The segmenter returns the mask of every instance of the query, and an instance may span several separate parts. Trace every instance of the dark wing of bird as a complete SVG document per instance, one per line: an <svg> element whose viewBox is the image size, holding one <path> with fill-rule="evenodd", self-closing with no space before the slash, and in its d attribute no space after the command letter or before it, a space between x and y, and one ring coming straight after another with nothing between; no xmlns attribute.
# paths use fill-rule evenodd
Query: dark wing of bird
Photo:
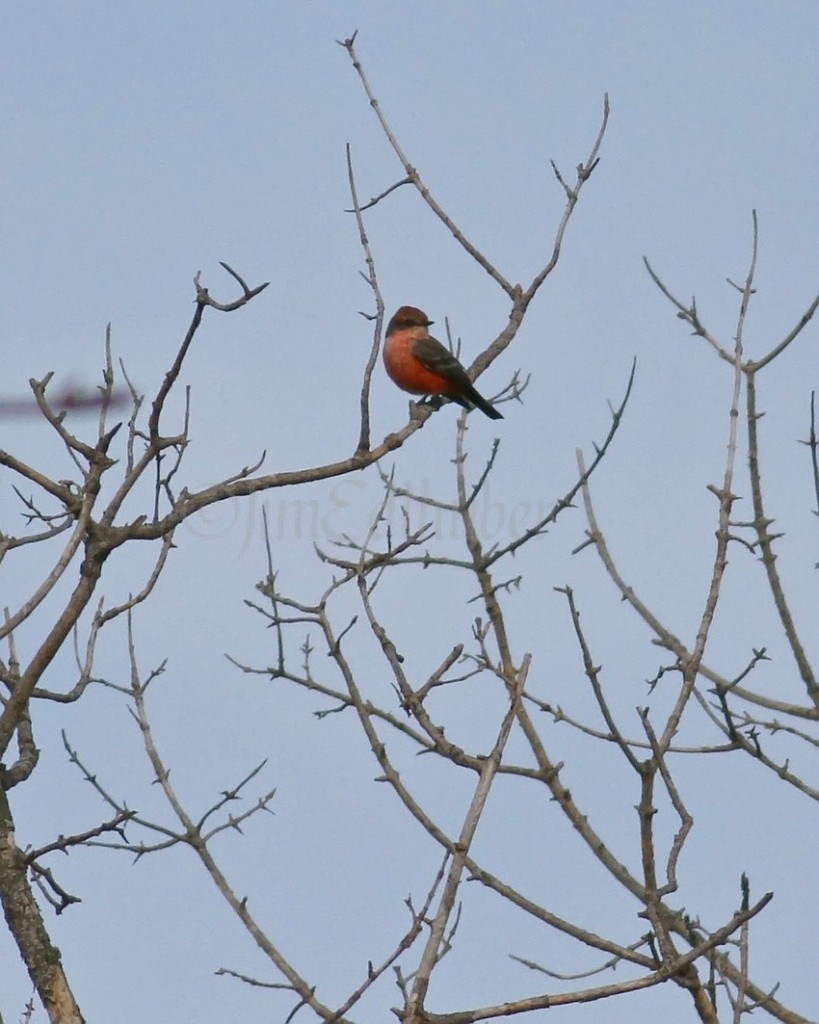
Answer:
<svg viewBox="0 0 819 1024"><path fill-rule="evenodd" d="M412 349L414 355L427 369L452 383L456 389L449 393L451 400L468 409L473 405L480 409L491 419L503 419L502 414L496 409L477 391L463 366L447 348L436 339L429 337L415 342Z"/></svg>
<svg viewBox="0 0 819 1024"><path fill-rule="evenodd" d="M430 338L418 340L413 347L412 352L426 368L457 384L469 389L472 385L466 370L450 351L440 342L434 338Z"/></svg>

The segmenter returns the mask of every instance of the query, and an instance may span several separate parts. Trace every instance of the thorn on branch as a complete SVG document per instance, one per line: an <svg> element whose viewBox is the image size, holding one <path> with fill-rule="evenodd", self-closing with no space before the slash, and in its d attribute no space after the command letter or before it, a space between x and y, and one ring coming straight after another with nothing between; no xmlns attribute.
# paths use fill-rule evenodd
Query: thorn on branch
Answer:
<svg viewBox="0 0 819 1024"><path fill-rule="evenodd" d="M554 160L550 160L550 164L557 180L564 190L569 200L573 202L577 199L577 194L575 190L571 189L562 176ZM582 170L583 165L579 165L578 171Z"/></svg>
<svg viewBox="0 0 819 1024"><path fill-rule="evenodd" d="M46 900L54 909L58 916L71 905L81 902L80 898L69 893L58 884L49 869L33 863L30 867L34 882Z"/></svg>
<svg viewBox="0 0 819 1024"><path fill-rule="evenodd" d="M354 209L345 209L344 212L349 213L359 213L372 208L394 191L405 185L413 185L413 180L411 177L407 176L392 185L360 207L358 211ZM362 273L362 277L369 283L371 283L367 276ZM376 320L377 316L368 316L367 318L371 320Z"/></svg>
<svg viewBox="0 0 819 1024"><path fill-rule="evenodd" d="M358 33L357 28L350 37L344 40L336 40L337 44L341 46L349 51L353 46Z"/></svg>
<svg viewBox="0 0 819 1024"><path fill-rule="evenodd" d="M254 288L250 288L239 274L229 265L223 261L219 261L220 265L240 285L243 291L243 296L231 303L219 303L210 297L209 290L200 284L201 272L197 272L194 278L197 296L197 304L201 306L209 306L220 311L231 312L244 305L268 287L270 282L265 282Z"/></svg>
<svg viewBox="0 0 819 1024"><path fill-rule="evenodd" d="M600 162L600 157L598 157L588 166L581 163L577 165L577 171L578 177L581 182L587 180Z"/></svg>
<svg viewBox="0 0 819 1024"><path fill-rule="evenodd" d="M743 871L740 881L742 898L741 909L743 912L747 912L750 904L750 885L748 877Z"/></svg>

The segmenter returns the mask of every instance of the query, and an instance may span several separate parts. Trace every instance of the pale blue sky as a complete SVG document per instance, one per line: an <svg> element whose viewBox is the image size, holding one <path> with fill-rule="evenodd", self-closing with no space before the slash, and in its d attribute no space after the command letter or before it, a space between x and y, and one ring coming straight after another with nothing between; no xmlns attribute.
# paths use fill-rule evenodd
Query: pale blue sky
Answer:
<svg viewBox="0 0 819 1024"><path fill-rule="evenodd" d="M524 406L509 406L500 425L472 417L470 439L477 466L495 435L503 442L484 522L487 530L518 507L547 505L571 483L575 447L602 437L636 355L639 373L626 425L594 488L603 525L637 589L683 636L691 635L705 592L717 508L704 487L722 476L731 374L676 318L644 273L644 254L683 299L695 293L702 314L727 343L734 328L736 294L725 281L743 279L750 251L752 208L761 224L758 288L746 339L759 356L795 324L819 285L816 104L819 7L811 3L413 2L149 3L6 5L0 27L2 396L24 393L31 375L92 382L101 367L105 324L137 387L155 390L191 316L195 271L216 297L233 297L219 259L268 291L238 315L208 317L182 375L193 391L189 486L231 474L266 450L269 472L349 455L357 437L358 388L372 335L358 311L371 309L347 187L343 147L350 142L363 199L401 177L344 50L335 43L358 29L357 49L392 127L439 202L509 279L527 284L547 258L563 201L548 159L569 175L591 148L607 91L613 112L601 159L571 225L560 266L538 297L515 344L482 380L483 392L499 391L517 367L533 376ZM222 654L263 666L273 660L270 634L243 605L264 572L259 498L187 524L155 599L135 619L143 667L170 660L153 700L158 732L178 784L198 809L267 755L264 786L279 786L275 816L219 843L218 852L272 934L332 998L347 992L405 922L401 900L423 892L434 852L410 869L396 851L417 839L383 788L368 785L375 770L350 720L313 721L310 698L239 676ZM212 975L222 965L274 980L191 860L180 851L132 866L127 857L80 851L56 866L83 902L53 924L87 1020L196 1024L283 1019L276 997ZM815 856L817 827L785 831L808 807L785 792L761 829L788 844L761 843L755 786L776 794L771 780L740 763L690 768L690 793L706 793L681 902L720 921L736 907L739 872L778 894L756 931L761 978L798 1011L815 1014L815 928L811 885L781 891L778 870L789 857L803 867ZM509 605L519 651L533 650L543 699L568 700L592 717L556 584L573 583L626 710L642 703L657 657L591 556L569 557L585 526L579 513L539 544L522 566L530 583ZM387 306L418 304L440 325L447 315L470 360L504 323L504 297L406 188L368 215L367 225ZM38 732L44 763L17 806L21 841L36 844L93 824L104 813L69 767L58 736L62 727L116 793L144 811L160 806L124 704L101 690L73 709L43 709ZM765 378L767 482L794 545L781 558L797 591L815 587L816 548L806 450L809 393L819 382L815 327ZM362 514L379 500L376 474L267 500L282 580L310 600L327 577L310 552L343 530L362 532ZM534 888L547 870L556 879L551 905L593 927L633 934L635 905L572 873L588 864L563 824L515 853ZM751 644L781 644L766 598L736 578L717 640L727 673L743 663ZM455 412L444 410L393 459L404 484L448 487ZM612 812L573 734L556 732L577 788L633 856L632 798ZM551 937L503 915L478 894L462 929L499 929L500 949L549 961ZM452 991L434 1009L493 1000L481 938L443 971ZM647 1020L658 1006L670 1024L691 1018L685 999L657 994L563 1014L571 1022ZM64 466L45 426L27 420L3 424L1 446L60 475ZM467 636L474 610L457 587L416 612L436 646L451 642L450 607ZM380 437L403 424L407 402L378 369L373 388L374 435ZM148 564L146 551L112 559L106 595L120 601ZM15 1021L29 993L22 972L4 967L1 1013ZM100 651L100 671L125 673L123 637L113 634ZM28 580L0 578L4 605L28 590ZM529 974L509 969L512 994L539 990ZM815 644L815 598L806 598L799 620ZM505 830L539 830L515 803ZM361 673L384 671L365 646L358 659ZM786 660L770 672L795 697ZM315 529L293 527L294 499ZM14 952L1 937L0 962L14 964ZM419 679L434 666L415 651ZM386 618L405 615L398 592ZM440 814L458 816L462 792ZM14 508L3 483L0 512ZM394 992L367 1009L397 1004Z"/></svg>

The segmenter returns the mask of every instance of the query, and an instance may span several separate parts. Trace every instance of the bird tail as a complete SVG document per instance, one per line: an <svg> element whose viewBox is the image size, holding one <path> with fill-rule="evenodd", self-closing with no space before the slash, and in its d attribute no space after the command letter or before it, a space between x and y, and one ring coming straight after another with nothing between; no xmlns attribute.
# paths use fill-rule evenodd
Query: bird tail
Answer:
<svg viewBox="0 0 819 1024"><path fill-rule="evenodd" d="M491 419L496 420L504 418L501 412L499 411L478 393L476 389L471 388L468 394L469 401L477 408L481 410L485 415Z"/></svg>

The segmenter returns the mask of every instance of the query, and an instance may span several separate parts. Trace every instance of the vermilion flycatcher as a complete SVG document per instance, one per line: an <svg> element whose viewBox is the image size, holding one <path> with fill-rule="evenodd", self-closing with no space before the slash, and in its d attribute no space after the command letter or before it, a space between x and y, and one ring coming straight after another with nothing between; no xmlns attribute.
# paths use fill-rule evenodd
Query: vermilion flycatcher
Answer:
<svg viewBox="0 0 819 1024"><path fill-rule="evenodd" d="M479 394L463 366L445 346L429 334L428 327L433 323L420 309L410 306L401 306L388 324L383 352L384 363L389 376L398 387L414 395L444 395L466 409L476 407L493 419L503 418L502 414Z"/></svg>

